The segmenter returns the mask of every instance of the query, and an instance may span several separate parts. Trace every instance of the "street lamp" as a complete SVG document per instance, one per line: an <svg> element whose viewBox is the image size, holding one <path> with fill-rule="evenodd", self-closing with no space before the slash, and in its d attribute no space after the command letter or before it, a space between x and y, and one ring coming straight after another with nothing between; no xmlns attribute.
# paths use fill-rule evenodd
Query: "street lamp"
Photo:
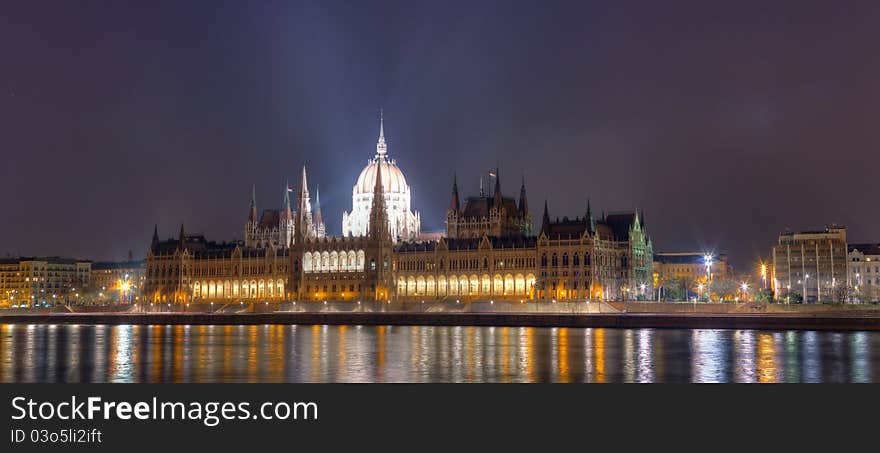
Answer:
<svg viewBox="0 0 880 453"><path fill-rule="evenodd" d="M765 263L761 263L760 266L760 272L762 280L762 285L763 289L767 289L766 285L767 271L767 266Z"/></svg>
<svg viewBox="0 0 880 453"><path fill-rule="evenodd" d="M747 300L747 296L748 284L744 282L741 284L742 298L743 302L746 302Z"/></svg>
<svg viewBox="0 0 880 453"><path fill-rule="evenodd" d="M806 290L807 281L809 278L809 274L805 274L805 277L802 282L802 303L806 304L807 303Z"/></svg>

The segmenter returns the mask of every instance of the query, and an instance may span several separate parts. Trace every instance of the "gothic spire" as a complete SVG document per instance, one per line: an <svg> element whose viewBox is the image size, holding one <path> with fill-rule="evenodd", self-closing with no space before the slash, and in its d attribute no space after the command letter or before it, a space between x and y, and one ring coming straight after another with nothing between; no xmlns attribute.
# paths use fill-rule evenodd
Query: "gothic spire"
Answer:
<svg viewBox="0 0 880 453"><path fill-rule="evenodd" d="M458 176L454 175L454 180L452 190L452 197L449 209L455 212L459 212L460 208L460 203L458 190L457 183L457 177Z"/></svg>
<svg viewBox="0 0 880 453"><path fill-rule="evenodd" d="M252 186L252 191L250 204L250 208L249 221L252 222L257 222L257 209L256 204L255 185Z"/></svg>
<svg viewBox="0 0 880 453"><path fill-rule="evenodd" d="M519 204L518 208L520 215L525 216L528 212L528 204L526 194L526 190L524 176L523 177L521 187L520 195Z"/></svg>
<svg viewBox="0 0 880 453"><path fill-rule="evenodd" d="M384 133L384 116L383 111L384 110L380 109L380 130L379 137L377 143L376 149L377 153L377 157L384 157L387 152L387 147L385 138Z"/></svg>
<svg viewBox="0 0 880 453"><path fill-rule="evenodd" d="M542 229L541 227L542 232L545 232L549 234L549 228L550 220L547 201L545 198L544 208L542 218Z"/></svg>
<svg viewBox="0 0 880 453"><path fill-rule="evenodd" d="M384 197L384 192L382 180L382 168L383 162L379 161L376 174L376 180L373 192L373 199L370 213L369 230L369 234L372 239L386 239L388 234L388 224L387 215Z"/></svg>

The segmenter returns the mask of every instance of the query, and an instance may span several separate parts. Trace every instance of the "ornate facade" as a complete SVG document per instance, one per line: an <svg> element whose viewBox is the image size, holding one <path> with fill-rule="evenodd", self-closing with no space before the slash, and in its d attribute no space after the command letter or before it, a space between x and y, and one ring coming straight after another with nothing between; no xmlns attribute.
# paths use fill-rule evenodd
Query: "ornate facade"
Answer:
<svg viewBox="0 0 880 453"><path fill-rule="evenodd" d="M240 243L222 243L210 242L200 235L186 235L182 225L178 238L160 241L156 229L147 256L144 296L151 303L164 303L255 301L275 301L288 300L292 296L287 290L289 255L287 248L266 247L258 248L247 247Z"/></svg>
<svg viewBox="0 0 880 453"><path fill-rule="evenodd" d="M525 185L521 185L519 200L504 196L497 170L493 193L469 197L460 204L457 182L453 181L452 198L448 209L446 238L419 240L420 216L410 210L410 189L395 162L388 158L382 119L376 154L359 176L353 191L352 211L343 215L342 237L326 237L317 195L313 214L305 167L302 174L297 208L293 211L286 191L283 210L265 212L258 222L254 194L243 243L215 243L181 232L177 240L160 241L155 233L147 259L147 298L159 302L218 301L345 300L438 299L583 300L632 298L653 292L651 242L645 230L643 217L636 212L607 215L595 221L589 206L584 218L550 220L546 202L540 233L533 235Z"/></svg>

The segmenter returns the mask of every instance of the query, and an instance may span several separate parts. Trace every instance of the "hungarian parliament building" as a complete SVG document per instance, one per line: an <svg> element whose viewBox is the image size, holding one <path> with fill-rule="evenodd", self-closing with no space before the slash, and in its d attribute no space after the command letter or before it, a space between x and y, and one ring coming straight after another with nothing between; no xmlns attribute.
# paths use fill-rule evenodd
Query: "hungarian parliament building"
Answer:
<svg viewBox="0 0 880 453"><path fill-rule="evenodd" d="M650 299L653 291L653 250L640 211L603 214L595 218L588 200L583 215L551 219L546 201L539 227L535 230L523 181L517 198L505 194L496 170L491 192L460 198L457 181L453 180L444 235L422 233L419 214L411 208L411 190L397 162L388 155L383 122L381 118L376 151L358 177L352 190L352 210L342 214L342 236L327 236L317 187L313 203L304 166L294 206L291 201L292 188L284 187L283 207L258 212L255 191L251 193L250 211L244 226L244 241L210 242L204 236L187 234L182 225L176 237L161 241L156 227L146 258L145 296L151 301L164 303L317 301L322 300L366 301L389 300L516 300L525 301Z"/></svg>

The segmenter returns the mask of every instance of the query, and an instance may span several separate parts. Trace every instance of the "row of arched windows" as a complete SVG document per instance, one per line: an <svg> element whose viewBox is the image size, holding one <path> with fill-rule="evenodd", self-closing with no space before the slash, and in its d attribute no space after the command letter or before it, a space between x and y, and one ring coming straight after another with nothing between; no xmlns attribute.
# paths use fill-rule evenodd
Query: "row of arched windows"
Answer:
<svg viewBox="0 0 880 453"><path fill-rule="evenodd" d="M519 274L493 275L484 274L481 276L473 275L447 276L441 275L436 278L432 275L405 278L400 276L397 281L397 295L403 297L435 297L458 296L464 297L471 296L513 296L530 297L533 293L536 277L532 274Z"/></svg>
<svg viewBox="0 0 880 453"><path fill-rule="evenodd" d="M214 281L197 281L192 284L192 294L194 299L249 298L283 298L285 295L283 279L271 279L267 280L261 279L260 280L240 281L236 280Z"/></svg>
<svg viewBox="0 0 880 453"><path fill-rule="evenodd" d="M343 251L305 252L303 255L303 272L362 272L364 269L365 256L363 250L354 251Z"/></svg>

